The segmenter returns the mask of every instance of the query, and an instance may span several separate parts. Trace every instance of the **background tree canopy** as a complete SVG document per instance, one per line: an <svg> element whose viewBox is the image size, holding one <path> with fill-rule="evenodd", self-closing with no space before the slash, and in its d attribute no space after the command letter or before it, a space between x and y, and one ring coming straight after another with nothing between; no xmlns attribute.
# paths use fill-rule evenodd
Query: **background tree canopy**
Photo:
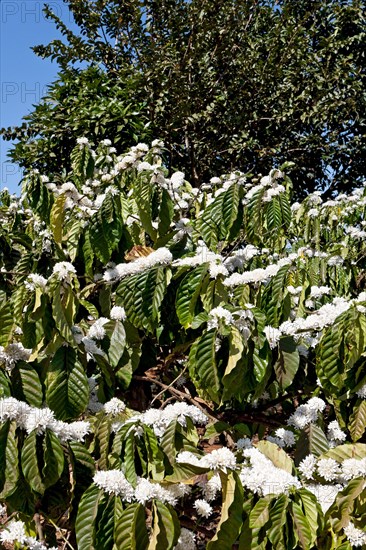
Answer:
<svg viewBox="0 0 366 550"><path fill-rule="evenodd" d="M77 133L95 141L117 135L121 149L151 131L166 141L168 168L183 167L192 184L197 185L207 179L209 174L228 172L239 167L245 171L263 174L287 160L295 163L291 175L297 195L316 189L328 189L330 193L342 191L361 180L365 173L366 128L365 57L365 2L360 0L343 1L201 0L65 0L80 28L80 36L75 36L59 18L46 8L47 16L54 20L66 40L66 44L58 40L33 49L38 55L57 60L61 69L58 81L51 86L48 94L25 120L23 128L3 129L5 139L20 138L10 157L27 170L46 165L51 171L57 154L57 165L69 170L68 160Z"/></svg>

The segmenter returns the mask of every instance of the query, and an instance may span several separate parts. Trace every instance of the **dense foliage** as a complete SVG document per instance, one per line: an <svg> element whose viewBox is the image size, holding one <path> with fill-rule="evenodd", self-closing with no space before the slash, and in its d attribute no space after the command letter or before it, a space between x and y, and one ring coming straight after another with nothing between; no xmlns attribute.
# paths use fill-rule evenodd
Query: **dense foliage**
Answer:
<svg viewBox="0 0 366 550"><path fill-rule="evenodd" d="M116 550L220 549L350 549L366 545L365 519L366 513L366 397L365 186L324 202L319 193L310 194L302 203L291 203L291 183L284 165L262 178L249 178L238 172L211 179L199 188L192 187L182 172L169 173L162 160L163 143L154 141L151 148L141 143L120 157L107 139L95 146L80 137L71 155L72 172L49 179L35 170L27 176L21 198L1 192L0 265L0 482L3 522L0 541L38 550L47 547Z"/></svg>
<svg viewBox="0 0 366 550"><path fill-rule="evenodd" d="M5 137L21 139L11 153L13 159L27 169L49 166L48 171L53 169L56 157L66 169L74 133L98 140L114 135L132 137L136 133L134 112L140 112L141 122L148 122L154 134L165 139L168 166L184 170L194 186L206 181L212 173L228 172L238 168L246 172L265 174L285 161L294 161L291 176L297 197L318 189L329 189L329 193L347 190L361 181L365 173L366 131L365 54L365 2L361 0L208 0L158 0L64 0L80 29L80 35L76 35L47 7L46 12L63 34L63 39L34 49L37 54L57 61L61 68L60 77L45 98L25 120L25 128L3 130ZM121 151L136 142L123 140ZM96 73L95 82L89 77ZM105 118L99 117L102 108Z"/></svg>

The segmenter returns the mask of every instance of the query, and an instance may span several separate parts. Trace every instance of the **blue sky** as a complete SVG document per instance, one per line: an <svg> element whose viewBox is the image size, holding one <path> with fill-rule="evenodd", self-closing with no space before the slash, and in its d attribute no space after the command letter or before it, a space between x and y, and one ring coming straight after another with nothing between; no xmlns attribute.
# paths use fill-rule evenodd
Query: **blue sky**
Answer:
<svg viewBox="0 0 366 550"><path fill-rule="evenodd" d="M46 44L56 38L61 38L61 34L57 30L53 22L46 19L41 11L44 4L43 0L0 0L0 69L1 91L0 114L0 127L7 127L21 124L23 116L32 111L32 105L37 103L44 94L47 86L55 79L58 71L58 65L54 62L37 57L30 48L35 45ZM6 142L0 138L0 154L1 168L0 189L6 187L12 192L18 194L20 189L18 185L22 175L18 167L7 162L7 152L11 146L10 142ZM53 10L71 29L76 30L72 17L67 7L62 0L48 0L47 3Z"/></svg>

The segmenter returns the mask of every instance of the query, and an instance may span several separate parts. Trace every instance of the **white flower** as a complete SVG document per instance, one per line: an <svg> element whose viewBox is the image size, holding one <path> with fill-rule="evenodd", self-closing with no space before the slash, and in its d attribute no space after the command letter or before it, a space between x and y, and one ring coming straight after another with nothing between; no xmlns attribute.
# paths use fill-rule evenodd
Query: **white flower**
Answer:
<svg viewBox="0 0 366 550"><path fill-rule="evenodd" d="M207 416L197 407L192 405L188 405L183 402L177 402L173 404L170 404L162 410L158 409L149 409L141 415L141 421L145 424L151 426L158 437L162 437L170 423L174 420L177 420L182 426L186 426L186 418L189 417L196 424L205 425L208 420Z"/></svg>
<svg viewBox="0 0 366 550"><path fill-rule="evenodd" d="M148 145L144 143L138 143L137 145L131 148L131 150L138 152L145 153L147 153L149 149Z"/></svg>
<svg viewBox="0 0 366 550"><path fill-rule="evenodd" d="M307 403L306 404L307 407L312 410L318 412L323 412L326 406L326 404L322 399L317 397L312 397L314 398L309 399Z"/></svg>
<svg viewBox="0 0 366 550"><path fill-rule="evenodd" d="M28 537L30 536L26 537L25 543L27 550L57 550L57 548L55 547L48 547L40 541L38 540L34 537Z"/></svg>
<svg viewBox="0 0 366 550"><path fill-rule="evenodd" d="M210 279L211 278L212 278L216 279L219 275L223 275L225 277L229 275L229 273L225 266L222 264L218 264L215 262L211 262L209 266Z"/></svg>
<svg viewBox="0 0 366 550"><path fill-rule="evenodd" d="M175 546L174 550L196 550L195 537L194 533L185 528L181 528L180 536L179 536L177 545Z"/></svg>
<svg viewBox="0 0 366 550"><path fill-rule="evenodd" d="M126 313L124 308L120 306L113 306L110 312L110 318L114 320L119 320L123 321L126 320Z"/></svg>
<svg viewBox="0 0 366 550"><path fill-rule="evenodd" d="M364 545L366 545L366 533L363 531L355 527L353 523L349 522L347 526L344 528L344 532L346 535L348 540L352 546L360 547Z"/></svg>
<svg viewBox="0 0 366 550"><path fill-rule="evenodd" d="M357 392L356 390L356 394L359 398L363 399L366 399L366 384L364 384Z"/></svg>
<svg viewBox="0 0 366 550"><path fill-rule="evenodd" d="M292 431L284 429L285 428L280 428L275 431L276 436L283 440L285 446L287 447L291 447L295 445L295 437Z"/></svg>
<svg viewBox="0 0 366 550"><path fill-rule="evenodd" d="M71 281L71 275L76 274L76 270L74 266L69 262L58 262L53 268L53 274L55 274L59 280L69 282Z"/></svg>
<svg viewBox="0 0 366 550"><path fill-rule="evenodd" d="M346 440L346 435L340 428L339 424L337 420L333 420L335 421L330 422L328 426L328 429L327 436L329 440L333 440L338 442L342 442Z"/></svg>
<svg viewBox="0 0 366 550"><path fill-rule="evenodd" d="M180 171L173 173L170 179L172 188L175 189L179 189L184 183L185 174L182 172L178 172Z"/></svg>
<svg viewBox="0 0 366 550"><path fill-rule="evenodd" d="M166 248L162 247L145 257L142 257L132 262L119 264L112 268L106 270L104 277L104 281L110 282L120 279L124 277L137 274L149 269L159 264L164 265L171 264L173 257L170 251Z"/></svg>
<svg viewBox="0 0 366 550"><path fill-rule="evenodd" d="M201 457L196 455L189 451L183 451L178 454L176 458L176 462L180 463L189 464L195 466L201 466Z"/></svg>
<svg viewBox="0 0 366 550"><path fill-rule="evenodd" d="M343 461L341 465L342 477L348 480L357 477L366 477L366 458L358 459L351 458Z"/></svg>
<svg viewBox="0 0 366 550"><path fill-rule="evenodd" d="M216 449L209 453L203 456L200 461L200 466L208 468L212 470L221 470L225 472L227 471L227 468L232 469L236 469L236 458L233 452L225 447L221 447L223 448Z"/></svg>
<svg viewBox="0 0 366 550"><path fill-rule="evenodd" d="M101 340L105 337L106 333L105 329L103 327L109 320L109 319L102 317L98 319L97 319L91 327L88 332L88 337L95 340Z"/></svg>
<svg viewBox="0 0 366 550"><path fill-rule="evenodd" d="M1 363L5 364L5 368L8 370L12 370L12 369L18 361L28 361L32 353L32 349L28 349L23 347L22 343L12 343L5 348L2 346L0 346L0 365Z"/></svg>
<svg viewBox="0 0 366 550"><path fill-rule="evenodd" d="M12 397L0 399L0 422L4 422L9 419L10 420L15 420L23 425L26 420L27 416L32 409L27 403L19 401Z"/></svg>
<svg viewBox="0 0 366 550"><path fill-rule="evenodd" d="M137 171L140 172L150 170L154 170L155 168L155 166L151 165L149 162L145 161L141 162L140 162L137 167Z"/></svg>
<svg viewBox="0 0 366 550"><path fill-rule="evenodd" d="M335 266L342 265L344 262L343 258L340 256L333 256L328 259L327 264L329 266Z"/></svg>
<svg viewBox="0 0 366 550"><path fill-rule="evenodd" d="M319 398L315 397L310 399L307 403L299 406L296 410L290 417L287 423L295 427L295 428L302 429L309 424L317 421L318 417L318 413L323 411L325 407L325 402Z"/></svg>
<svg viewBox="0 0 366 550"><path fill-rule="evenodd" d="M339 464L333 459L320 459L317 464L317 468L318 474L322 477L327 481L333 481L339 476L340 472Z"/></svg>
<svg viewBox="0 0 366 550"><path fill-rule="evenodd" d="M2 517L6 515L7 513L7 509L5 505L4 507L1 503L0 506L0 517Z"/></svg>
<svg viewBox="0 0 366 550"><path fill-rule="evenodd" d="M114 397L103 406L105 413L110 415L115 416L123 412L126 408L126 406L124 402L119 399Z"/></svg>
<svg viewBox="0 0 366 550"><path fill-rule="evenodd" d="M252 443L251 439L245 436L244 438L239 438L235 444L235 447L239 450L250 448L253 446Z"/></svg>
<svg viewBox="0 0 366 550"><path fill-rule="evenodd" d="M300 294L302 290L302 286L295 287L292 285L290 285L286 287L288 291L291 295L296 296Z"/></svg>
<svg viewBox="0 0 366 550"><path fill-rule="evenodd" d="M321 287L315 286L311 286L310 297L311 298L320 298L324 295L328 295L331 291L330 287L326 286L319 286Z"/></svg>
<svg viewBox="0 0 366 550"><path fill-rule="evenodd" d="M174 506L177 504L177 499L183 496L183 492L181 488L175 489L172 487L162 487L158 482L152 483L147 479L143 478L139 478L136 485L135 494L135 499L142 504L144 504L148 501L153 499L157 499L164 503L168 503Z"/></svg>
<svg viewBox="0 0 366 550"><path fill-rule="evenodd" d="M280 330L276 328L269 326L264 327L264 332L269 343L271 349L273 349L277 347L281 336L282 334Z"/></svg>
<svg viewBox="0 0 366 550"><path fill-rule="evenodd" d="M202 491L204 496L207 501L213 501L221 490L222 487L220 475L216 473L205 483L203 484Z"/></svg>
<svg viewBox="0 0 366 550"><path fill-rule="evenodd" d="M151 146L153 148L162 148L164 147L164 143L163 141L159 139L156 139L152 141Z"/></svg>
<svg viewBox="0 0 366 550"><path fill-rule="evenodd" d="M213 511L212 507L206 500L202 499L197 499L194 504L194 507L199 515L203 517L207 518L211 515Z"/></svg>
<svg viewBox="0 0 366 550"><path fill-rule="evenodd" d="M219 306L209 311L209 318L207 324L207 329L209 330L213 328L219 328L220 320L224 322L224 325L229 326L233 324L234 320L233 316L230 311L229 311L223 307Z"/></svg>
<svg viewBox="0 0 366 550"><path fill-rule="evenodd" d="M272 264L264 268L258 268L251 271L247 271L241 274L235 273L229 277L224 281L224 285L229 287L233 287L244 284L257 283L261 283L266 281L270 279L276 275L282 266L286 265L290 265L293 261L289 258L283 258L276 264Z"/></svg>
<svg viewBox="0 0 366 550"><path fill-rule="evenodd" d="M243 451L243 456L249 459L249 465L244 464L239 475L242 485L260 496L265 496L269 494L288 494L291 487L301 488L301 484L297 477L292 476L291 474L284 470L275 466L267 457L256 448L250 448Z"/></svg>
<svg viewBox="0 0 366 550"><path fill-rule="evenodd" d="M55 419L54 414L52 410L46 407L42 409L32 407L27 416L24 427L29 435L33 430L36 430L37 434L41 434L45 432L47 428L51 427Z"/></svg>
<svg viewBox="0 0 366 550"><path fill-rule="evenodd" d="M119 470L111 470L107 471L100 471L96 472L93 478L94 483L100 488L109 494L113 494L121 496L122 500L127 502L131 502L134 497L134 490L130 483L126 479L123 473Z"/></svg>
<svg viewBox="0 0 366 550"><path fill-rule="evenodd" d="M25 524L21 521L13 521L7 525L5 529L0 532L0 541L4 543L12 543L17 542L24 545L26 539Z"/></svg>
<svg viewBox="0 0 366 550"><path fill-rule="evenodd" d="M82 146L90 144L89 143L89 142L88 138L84 137L79 137L81 138L77 138L77 144Z"/></svg>
<svg viewBox="0 0 366 550"><path fill-rule="evenodd" d="M315 456L311 454L305 457L300 463L298 467L298 469L306 479L312 479L314 474L317 460Z"/></svg>
<svg viewBox="0 0 366 550"><path fill-rule="evenodd" d="M42 276L38 274L30 274L24 284L27 289L31 291L33 291L37 288L39 288L44 291L46 287L48 281Z"/></svg>

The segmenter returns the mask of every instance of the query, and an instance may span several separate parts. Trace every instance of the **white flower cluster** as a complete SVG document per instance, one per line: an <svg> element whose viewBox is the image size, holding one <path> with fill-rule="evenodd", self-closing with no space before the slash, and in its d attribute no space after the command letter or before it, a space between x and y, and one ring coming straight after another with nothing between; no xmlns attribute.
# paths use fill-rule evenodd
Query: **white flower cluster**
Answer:
<svg viewBox="0 0 366 550"><path fill-rule="evenodd" d="M265 252L264 250L260 251L260 249L255 246L251 244L249 244L244 247L239 249L232 252L229 257L224 260L224 264L227 269L231 272L237 269L242 269L244 265L248 263L252 258Z"/></svg>
<svg viewBox="0 0 366 550"><path fill-rule="evenodd" d="M314 298L316 299L320 298L325 295L328 295L331 291L330 287L326 286L311 286L310 293L310 298Z"/></svg>
<svg viewBox="0 0 366 550"><path fill-rule="evenodd" d="M282 334L295 336L299 333L301 335L309 331L320 331L326 327L332 325L340 314L350 309L351 303L343 298L336 297L332 303L326 304L316 311L305 318L298 318L293 321L286 321L281 324L279 328Z"/></svg>
<svg viewBox="0 0 366 550"><path fill-rule="evenodd" d="M313 397L305 404L300 405L296 410L290 417L287 423L299 429L303 429L308 425L317 421L318 417L318 413L324 411L326 404L321 398Z"/></svg>
<svg viewBox="0 0 366 550"><path fill-rule="evenodd" d="M283 258L279 260L277 264L271 264L264 268L258 268L250 271L246 271L242 274L236 273L233 274L224 280L224 285L230 288L240 285L254 283L265 283L267 282L278 273L279 270L285 265L291 265L293 258L289 256L288 258Z"/></svg>
<svg viewBox="0 0 366 550"><path fill-rule="evenodd" d="M28 536L26 533L26 528L24 522L19 520L10 522L0 533L0 542L10 544L19 544L24 546L29 550L57 550L56 546L48 549L46 545L39 541L34 537Z"/></svg>
<svg viewBox="0 0 366 550"><path fill-rule="evenodd" d="M348 540L352 546L356 547L360 547L366 545L366 532L361 530L361 529L356 528L352 522L349 522L347 526L345 527L344 528L344 532L347 537Z"/></svg>
<svg viewBox="0 0 366 550"><path fill-rule="evenodd" d="M175 507L179 498L181 498L190 493L190 487L182 483L173 484L164 486L157 482L152 482L144 478L138 478L135 488L128 482L123 472L119 470L102 470L95 473L93 479L94 483L101 489L109 494L114 494L120 496L124 501L129 502L135 501L144 504L153 499L157 499L164 503L168 503Z"/></svg>
<svg viewBox="0 0 366 550"><path fill-rule="evenodd" d="M134 499L135 493L134 489L128 481L122 471L118 470L109 470L107 471L100 471L96 472L93 478L94 483L101 489L109 494L113 494L121 496L122 500L130 503Z"/></svg>
<svg viewBox="0 0 366 550"><path fill-rule="evenodd" d="M330 422L328 426L327 433L327 437L331 444L331 446L335 446L335 445L345 441L346 440L346 436L345 432L342 431L337 420L333 420L335 421Z"/></svg>
<svg viewBox="0 0 366 550"><path fill-rule="evenodd" d="M114 320L125 321L126 319L126 313L124 308L120 306L113 306L110 312L110 318Z"/></svg>
<svg viewBox="0 0 366 550"><path fill-rule="evenodd" d="M185 528L181 528L180 536L179 536L177 545L175 546L174 550L196 550L195 538L195 534Z"/></svg>
<svg viewBox="0 0 366 550"><path fill-rule="evenodd" d="M291 474L284 470L275 466L265 455L255 448L250 448L243 451L244 457L248 459L249 463L243 467L239 475L242 485L260 496L265 496L269 494L288 494L291 487L301 488L301 484L297 477L292 476Z"/></svg>
<svg viewBox="0 0 366 550"><path fill-rule="evenodd" d="M262 202L270 202L273 197L277 196L286 191L285 186L278 184L276 180L284 176L282 172L277 169L273 169L268 176L262 177L259 184L252 187L247 193L245 197L244 201L247 202L258 192L264 190L262 198Z"/></svg>
<svg viewBox="0 0 366 550"><path fill-rule="evenodd" d="M25 524L21 521L12 521L7 525L5 529L0 532L0 541L4 543L11 543L18 542L21 544L25 544L27 536L25 530Z"/></svg>
<svg viewBox="0 0 366 550"><path fill-rule="evenodd" d="M107 322L108 324L109 319L104 317L101 317L95 321L89 330L88 333L87 337L94 340L101 340L105 337L106 333L104 326Z"/></svg>
<svg viewBox="0 0 366 550"><path fill-rule="evenodd" d="M53 274L59 279L57 280L63 281L69 283L71 282L72 276L76 274L76 270L74 266L69 262L67 262L63 261L56 264L53 268Z"/></svg>
<svg viewBox="0 0 366 550"><path fill-rule="evenodd" d="M166 248L162 247L145 257L141 257L134 261L129 263L122 263L106 270L103 278L107 282L112 282L128 276L143 272L157 265L167 265L172 263L173 257L170 251Z"/></svg>
<svg viewBox="0 0 366 550"><path fill-rule="evenodd" d="M112 416L116 416L120 414L125 411L126 407L125 403L119 399L115 397L109 401L104 404L103 407L106 414L110 414Z"/></svg>
<svg viewBox="0 0 366 550"><path fill-rule="evenodd" d="M280 330L271 326L267 326L263 329L271 349L273 349L277 347L281 336L282 334Z"/></svg>
<svg viewBox="0 0 366 550"><path fill-rule="evenodd" d="M223 258L218 254L211 252L207 247L203 241L199 241L197 247L195 255L185 257L174 261L173 264L174 267L195 267L207 263L214 265L218 262L222 262Z"/></svg>
<svg viewBox="0 0 366 550"><path fill-rule="evenodd" d="M304 477L309 480L313 479L315 474L322 477L326 481L336 481L341 484L345 484L351 479L359 477L366 477L366 457L361 459L350 458L344 460L340 463L331 458L321 459L317 459L314 455L310 454L303 459L300 463L298 469Z"/></svg>
<svg viewBox="0 0 366 550"><path fill-rule="evenodd" d="M275 436L269 436L268 435L267 440L277 445L282 448L285 447L291 447L295 445L295 436L293 432L289 430L287 430L283 428L278 428L275 433Z"/></svg>
<svg viewBox="0 0 366 550"><path fill-rule="evenodd" d="M220 324L220 320L224 325L229 326L234 323L234 319L232 313L223 307L219 306L209 311L209 318L207 324L207 329L209 330L215 328L219 328Z"/></svg>
<svg viewBox="0 0 366 550"><path fill-rule="evenodd" d="M189 417L195 424L204 425L208 422L208 417L197 407L193 405L189 405L183 402L175 402L177 403L167 405L163 410L159 409L154 409L152 408L145 411L139 418L141 422L153 428L154 432L158 437L162 437L170 423L174 420L177 420L182 426L186 426L186 418Z"/></svg>
<svg viewBox="0 0 366 550"><path fill-rule="evenodd" d="M309 480L312 479L315 472L316 467L317 459L314 455L310 454L309 454L301 461L298 467L298 469L303 476L305 478Z"/></svg>
<svg viewBox="0 0 366 550"><path fill-rule="evenodd" d="M14 368L15 364L19 361L28 361L32 353L32 349L23 348L25 347L20 343L12 343L5 348L2 346L0 346L0 364L4 364L6 369L10 371Z"/></svg>
<svg viewBox="0 0 366 550"><path fill-rule="evenodd" d="M226 473L228 469L236 469L236 457L228 448L222 447L202 456L198 456L188 451L182 451L177 455L176 460L179 463L189 464L214 471L217 470L221 470Z"/></svg>
<svg viewBox="0 0 366 550"><path fill-rule="evenodd" d="M221 490L222 487L220 475L216 473L206 481L204 481L199 484L201 487L203 495L206 501L210 502L213 501Z"/></svg>
<svg viewBox="0 0 366 550"><path fill-rule="evenodd" d="M213 510L212 506L205 500L203 499L197 499L194 504L194 507L197 513L201 516L207 518L212 514Z"/></svg>
<svg viewBox="0 0 366 550"><path fill-rule="evenodd" d="M144 504L153 499L157 499L164 503L168 503L175 507L179 499L189 494L191 490L189 486L182 483L167 485L165 487L156 482L154 483L144 478L138 478L135 491L134 498L137 502Z"/></svg>
<svg viewBox="0 0 366 550"><path fill-rule="evenodd" d="M357 392L356 390L356 394L359 398L363 399L366 399L366 384L364 384Z"/></svg>
<svg viewBox="0 0 366 550"><path fill-rule="evenodd" d="M37 287L38 288L40 288L43 292L46 288L46 286L48 281L49 280L38 274L31 274L27 276L27 280L24 282L24 286L30 291L35 291Z"/></svg>
<svg viewBox="0 0 366 550"><path fill-rule="evenodd" d="M42 408L31 407L26 403L11 397L0 399L0 422L4 422L8 420L15 420L20 428L25 429L29 435L34 429L38 434L42 434L48 429L52 430L59 439L64 442L69 441L83 441L85 437L90 430L90 426L89 422L83 421L77 421L69 423L55 419L53 411L46 407Z"/></svg>

